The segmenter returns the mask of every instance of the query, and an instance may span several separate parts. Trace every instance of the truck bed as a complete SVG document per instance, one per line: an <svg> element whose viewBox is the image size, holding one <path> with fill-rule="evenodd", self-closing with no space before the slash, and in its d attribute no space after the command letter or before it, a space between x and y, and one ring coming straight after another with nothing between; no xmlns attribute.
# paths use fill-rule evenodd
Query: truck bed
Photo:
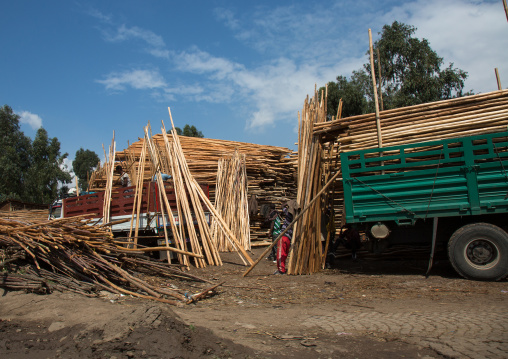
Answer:
<svg viewBox="0 0 508 359"><path fill-rule="evenodd" d="M102 224L104 192L97 192L95 193L74 197L64 199L62 207L63 217L71 217L81 215L90 215L86 218L92 218L97 219L98 224ZM143 186L143 192L140 211L140 221L139 226L141 229L146 228L158 229L163 228L163 223L160 206L159 191L155 182L146 182ZM111 200L110 217L111 221L115 221L123 219L129 219L129 222L116 224L112 227L113 231L128 231L130 228L130 220L132 216L135 192L136 187L121 187L112 190ZM173 216L177 225L181 224L177 212L176 196L173 186L165 182L165 189L167 198L173 212ZM200 185L206 195L209 196L209 189L208 185ZM210 220L208 211L204 203L201 202L208 221ZM166 214L166 221L168 228L170 224ZM136 217L134 214L134 221Z"/></svg>
<svg viewBox="0 0 508 359"><path fill-rule="evenodd" d="M459 216L504 213L508 212L508 131L453 139L341 153L341 162L344 190L345 217L347 223L386 221L395 221L400 224L407 222L412 224L418 219L449 216Z"/></svg>

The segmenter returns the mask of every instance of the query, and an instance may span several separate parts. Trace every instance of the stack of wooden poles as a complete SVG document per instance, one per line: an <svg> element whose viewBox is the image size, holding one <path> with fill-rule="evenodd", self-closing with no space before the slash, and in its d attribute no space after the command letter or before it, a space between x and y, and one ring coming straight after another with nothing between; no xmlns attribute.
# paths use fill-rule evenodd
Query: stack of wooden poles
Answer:
<svg viewBox="0 0 508 359"><path fill-rule="evenodd" d="M508 121L508 90L500 90L492 92L383 111L380 112L380 131L383 147L445 139L503 131L507 131ZM318 124L314 127L313 134L319 138L325 149L323 160L325 173L329 172L333 173L340 170L340 153L355 150L361 150L378 147L378 131L376 127L375 114L364 114ZM338 181L335 187L334 205L336 216L336 226L342 225L342 211L343 201L342 182Z"/></svg>
<svg viewBox="0 0 508 359"><path fill-rule="evenodd" d="M224 157L230 156L236 152L244 156L248 197L256 196L258 203L258 211L250 215L250 237L251 245L266 244L270 239L268 234L269 228L265 224L261 209L273 203L280 209L282 204L296 197L296 183L297 157L292 151L286 148L231 141L180 136L179 140L191 174L200 184L208 184L210 188L210 198L214 203L216 194L217 168L219 160ZM129 145L126 149L115 154L116 165L121 165L129 174L131 179L137 178L139 173L143 173L142 177L144 182L149 180L155 175L155 168L151 156L147 157L141 169L139 166L141 161L143 148L146 139L144 138ZM89 189L96 191L100 191L106 188L109 172L107 166L98 166L91 176ZM164 149L166 136L171 143L173 135L160 133L151 136L155 148L160 152ZM113 173L113 187L119 186L118 175Z"/></svg>
<svg viewBox="0 0 508 359"><path fill-rule="evenodd" d="M508 123L508 90L500 90L492 92L390 110L380 111L382 147L444 139L506 130ZM375 114L365 114L318 124L313 128L313 133L321 138L321 142L334 142L335 151L344 152L378 147L378 132L376 128Z"/></svg>
<svg viewBox="0 0 508 359"><path fill-rule="evenodd" d="M164 142L163 146L159 146L150 135L151 128L149 123L144 129L145 136L138 166L133 166L134 182L136 189L134 195L134 201L129 238L133 248L137 248L140 209L143 193L142 189L145 176L145 159L150 158L159 195L160 210L164 232L165 246L175 252L178 257L178 262L188 267L191 259L196 267L200 268L209 265L223 265L219 253L218 238L229 244L229 248L238 252L245 264L253 262L245 250L250 248L248 232L248 216L246 225L245 218L241 219L240 231L236 231L237 222L225 220L220 212L212 204L190 171L176 131L174 127L171 131L173 135L168 135L163 122L162 131ZM240 185L239 198L226 196L225 205L229 205L234 200L238 199L240 207L246 208L246 180L244 162L240 161L232 164L239 167L243 176L237 177L230 175L233 180L232 185ZM174 189L176 206L171 206L166 194L166 186L170 186ZM211 230L205 214L205 207L213 216L214 230ZM162 174L171 174L171 181L163 181ZM178 224L172 214L176 213L179 220ZM168 225L167 220L172 231L170 236L167 229ZM168 252L167 260L171 264L171 257ZM228 188L223 188L223 192L227 194ZM240 235L244 238L244 242L238 239ZM234 182L239 178L240 184ZM133 236L131 231L135 225ZM192 256L187 255L192 252Z"/></svg>
<svg viewBox="0 0 508 359"><path fill-rule="evenodd" d="M328 179L332 174L328 171L323 178L324 169L322 159L324 155L325 149L318 137L313 135L313 131L316 125L326 121L326 94L321 94L320 99L316 90L313 98L305 100L302 112L299 116L298 165L298 192L297 201L301 209L306 207L321 190ZM296 224L293 236L293 242L288 260L288 274L309 274L319 271L324 265L321 216L329 197L329 191L326 191L319 199L313 203ZM329 241L330 237L325 235L325 240Z"/></svg>
<svg viewBox="0 0 508 359"><path fill-rule="evenodd" d="M172 233L175 245L183 249L187 247L187 238L189 239L188 243L192 252L198 254L205 254L205 259L196 258L195 263L196 267L204 267L208 264L213 265L223 265L217 249L212 243L211 234L200 199L196 190L192 185L194 180L188 171L188 167L178 142L178 135L174 136L171 144L166 135L164 124L162 124L163 133L165 142L164 151L158 152L153 141L149 136L150 130L145 127L145 140L149 145L152 161L156 169L157 183L159 187L159 193L165 194L164 185L162 178L161 172L171 174L176 197L177 209L170 208L169 202L166 198L161 202L166 205L161 207L167 213L171 226ZM178 213L180 224L177 226L172 215L174 210ZM168 234L166 230L166 223L164 223L166 241L168 241ZM197 223L197 229L194 223L194 219ZM186 257L183 262L187 263Z"/></svg>
<svg viewBox="0 0 508 359"><path fill-rule="evenodd" d="M215 207L226 223L239 240L241 246L247 250L251 248L250 237L249 210L247 192L247 175L245 165L245 155L235 151L233 155L221 158L218 163L215 199ZM235 250L221 230L215 219L212 223L213 238L218 249L223 252Z"/></svg>
<svg viewBox="0 0 508 359"><path fill-rule="evenodd" d="M113 134L112 142L109 148L109 155L110 156L106 157L105 166L104 170L107 175L107 179L105 188L103 206L103 212L104 214L103 223L108 223L110 219L111 198L112 194L113 182L113 175L115 163L115 151L116 145L114 132Z"/></svg>

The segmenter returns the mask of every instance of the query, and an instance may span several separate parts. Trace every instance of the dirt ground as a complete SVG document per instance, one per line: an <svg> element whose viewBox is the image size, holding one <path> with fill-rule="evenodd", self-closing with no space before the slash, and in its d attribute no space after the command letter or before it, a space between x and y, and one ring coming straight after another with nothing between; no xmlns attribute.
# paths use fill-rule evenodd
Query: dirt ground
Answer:
<svg viewBox="0 0 508 359"><path fill-rule="evenodd" d="M0 297L0 357L7 358L281 358L503 358L508 356L508 319L507 314L508 282L475 282L460 278L443 257L439 255L429 278L424 277L428 262L420 257L376 260L359 255L358 259L344 258L331 268L313 275L301 276L273 275L275 264L265 259L246 277L241 276L246 268L235 253L223 254L224 266L193 269L191 273L218 284L224 282L214 295L194 304L178 307L150 301L105 293L102 298L89 298L73 293L54 293L50 295L39 295L16 292L3 293ZM179 282L154 279L159 285L178 286ZM211 284L194 283L195 293L200 292ZM254 260L261 254L263 248L252 251Z"/></svg>

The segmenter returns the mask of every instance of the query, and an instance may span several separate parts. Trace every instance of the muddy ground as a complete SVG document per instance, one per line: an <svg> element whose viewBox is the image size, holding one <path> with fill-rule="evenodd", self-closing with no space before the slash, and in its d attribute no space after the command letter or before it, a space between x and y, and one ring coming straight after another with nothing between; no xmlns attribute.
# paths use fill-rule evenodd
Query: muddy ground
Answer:
<svg viewBox="0 0 508 359"><path fill-rule="evenodd" d="M462 279L455 273L442 254L438 255L430 276L426 279L427 260L421 257L377 258L360 254L356 262L346 256L332 267L317 274L304 276L273 275L275 264L265 259L246 277L241 276L246 269L235 253L223 254L224 266L194 269L190 272L214 283L224 283L214 295L195 304L177 307L150 301L105 293L102 298L89 298L73 293L55 293L46 296L11 291L0 296L0 358L282 358L502 358L508 356L508 282L478 282ZM158 284L178 287L181 283L153 278ZM199 292L211 284L194 283L195 293ZM252 258L258 258L263 249L254 249Z"/></svg>

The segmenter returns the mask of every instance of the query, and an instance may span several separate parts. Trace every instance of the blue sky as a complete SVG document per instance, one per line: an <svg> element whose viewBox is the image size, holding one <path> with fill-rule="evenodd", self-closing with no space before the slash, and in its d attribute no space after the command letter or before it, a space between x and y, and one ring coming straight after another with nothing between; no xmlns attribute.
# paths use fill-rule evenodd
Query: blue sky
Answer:
<svg viewBox="0 0 508 359"><path fill-rule="evenodd" d="M107 151L115 130L117 150L123 149L143 135L143 127L150 121L154 132L159 133L161 119L170 127L167 108L170 107L176 126L195 125L206 137L287 147L296 150L298 114L308 93L313 95L314 85L321 86L341 75L347 76L367 62L368 32L370 27L375 41L383 26L395 20L418 27L417 37L428 39L432 48L449 63L470 73L465 89L480 93L497 89L493 68L499 68L504 89L508 84L508 25L501 0L485 1L474 0L356 1L235 1L219 0L197 1L114 1L56 0L38 1L2 1L0 17L0 105L8 104L21 117L22 129L32 139L37 128L43 126L51 137L57 137L72 160L79 147L95 151L103 159L103 143Z"/></svg>

